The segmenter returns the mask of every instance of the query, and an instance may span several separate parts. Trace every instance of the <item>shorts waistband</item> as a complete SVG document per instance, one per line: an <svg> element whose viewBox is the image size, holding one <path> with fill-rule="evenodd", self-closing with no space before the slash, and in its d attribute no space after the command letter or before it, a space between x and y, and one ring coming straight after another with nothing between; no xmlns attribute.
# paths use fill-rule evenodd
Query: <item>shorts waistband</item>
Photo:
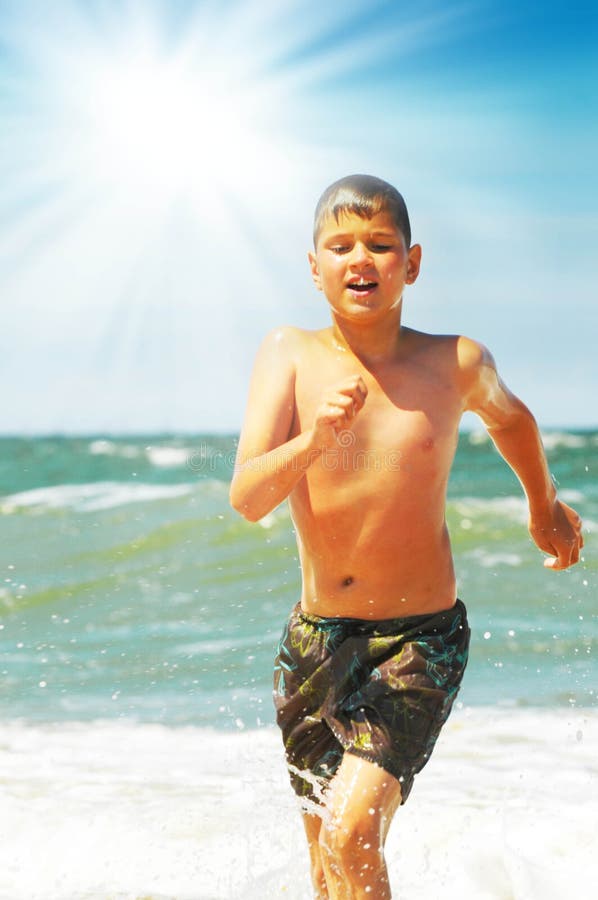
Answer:
<svg viewBox="0 0 598 900"><path fill-rule="evenodd" d="M466 609L464 603L458 598L454 605L446 609L430 613L387 619L362 619L350 617L323 617L308 613L302 610L299 602L295 607L293 612L305 623L321 631L336 629L345 630L348 634L363 635L377 635L394 634L420 628L426 624L438 628L454 620L458 615L466 619Z"/></svg>

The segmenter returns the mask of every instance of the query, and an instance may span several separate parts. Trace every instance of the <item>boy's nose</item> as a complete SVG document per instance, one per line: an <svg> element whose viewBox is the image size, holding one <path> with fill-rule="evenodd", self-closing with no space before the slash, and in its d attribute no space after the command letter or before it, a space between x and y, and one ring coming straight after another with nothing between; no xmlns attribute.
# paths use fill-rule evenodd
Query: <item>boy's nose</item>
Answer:
<svg viewBox="0 0 598 900"><path fill-rule="evenodd" d="M361 242L357 242L354 247L351 262L354 265L362 265L370 263L372 259L372 256L367 246Z"/></svg>

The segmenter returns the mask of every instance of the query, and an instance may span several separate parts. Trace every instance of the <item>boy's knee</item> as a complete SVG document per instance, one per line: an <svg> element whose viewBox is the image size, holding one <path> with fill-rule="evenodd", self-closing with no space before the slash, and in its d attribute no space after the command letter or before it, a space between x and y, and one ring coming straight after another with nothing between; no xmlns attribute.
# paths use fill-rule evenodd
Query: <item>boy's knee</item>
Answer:
<svg viewBox="0 0 598 900"><path fill-rule="evenodd" d="M352 861L357 857L382 857L382 849L378 832L370 822L364 822L359 820L339 821L332 819L323 823L320 831L319 844L322 853L340 860L347 858Z"/></svg>

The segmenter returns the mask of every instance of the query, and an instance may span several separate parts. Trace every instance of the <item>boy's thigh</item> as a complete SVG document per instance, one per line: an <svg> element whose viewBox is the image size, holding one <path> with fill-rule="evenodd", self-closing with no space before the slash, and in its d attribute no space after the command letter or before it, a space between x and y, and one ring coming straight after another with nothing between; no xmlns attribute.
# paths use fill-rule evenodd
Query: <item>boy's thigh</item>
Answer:
<svg viewBox="0 0 598 900"><path fill-rule="evenodd" d="M330 826L346 830L350 834L369 834L383 845L393 816L401 803L401 784L394 776L376 764L354 754L346 752L326 794L326 807Z"/></svg>

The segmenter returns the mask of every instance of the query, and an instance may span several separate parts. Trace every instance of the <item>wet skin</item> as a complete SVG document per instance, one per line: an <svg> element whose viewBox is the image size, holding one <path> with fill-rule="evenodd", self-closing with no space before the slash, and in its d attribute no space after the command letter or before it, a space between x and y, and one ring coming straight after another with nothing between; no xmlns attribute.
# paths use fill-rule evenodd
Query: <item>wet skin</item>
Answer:
<svg viewBox="0 0 598 900"><path fill-rule="evenodd" d="M297 533L303 581L301 601L305 610L316 615L379 619L427 613L451 607L455 600L455 578L445 516L446 488L463 411L472 410L481 417L497 447L523 483L530 509L530 533L539 548L553 557L544 564L557 569L576 563L583 543L578 514L557 499L533 415L504 385L486 348L464 336L423 334L401 325L403 290L418 277L422 249L417 244L408 248L389 214L383 212L367 220L351 213L326 220L309 260L315 286L327 296L333 326L314 332L285 326L267 336L257 357L231 491L231 503L254 522L288 498Z"/></svg>

